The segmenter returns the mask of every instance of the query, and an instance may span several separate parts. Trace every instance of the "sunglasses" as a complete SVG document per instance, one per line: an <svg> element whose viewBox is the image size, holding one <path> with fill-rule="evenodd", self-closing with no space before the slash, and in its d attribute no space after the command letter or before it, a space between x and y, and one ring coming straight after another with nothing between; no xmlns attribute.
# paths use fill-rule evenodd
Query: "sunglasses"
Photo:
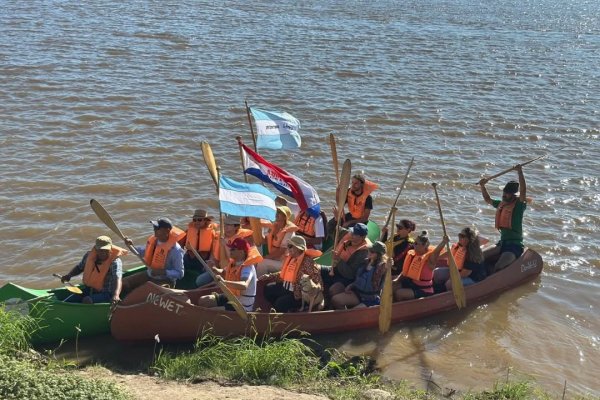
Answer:
<svg viewBox="0 0 600 400"><path fill-rule="evenodd" d="M461 233L462 234L458 234L458 237L461 238L466 238L467 236L466 235Z"/></svg>
<svg viewBox="0 0 600 400"><path fill-rule="evenodd" d="M200 222L208 220L211 220L208 218L193 218L193 221L196 222Z"/></svg>

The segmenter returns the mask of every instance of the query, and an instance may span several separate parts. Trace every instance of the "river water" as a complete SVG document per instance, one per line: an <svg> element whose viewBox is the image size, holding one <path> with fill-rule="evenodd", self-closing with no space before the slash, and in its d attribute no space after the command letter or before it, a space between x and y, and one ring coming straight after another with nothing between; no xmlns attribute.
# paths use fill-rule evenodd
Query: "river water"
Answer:
<svg viewBox="0 0 600 400"><path fill-rule="evenodd" d="M212 183L201 158L200 141L208 140L224 173L241 180L236 134L251 142L244 101L254 107L288 111L302 121L302 149L289 152L263 151L264 156L316 186L327 211L333 206L334 181L328 135L337 135L339 158L351 158L354 168L381 185L374 198L373 220L382 224L411 157L416 163L399 202L401 217L409 217L438 240L442 233L430 183L437 181L449 231L456 233L464 225L474 226L494 241L493 210L484 203L475 184L483 174L492 174L539 155L549 156L524 168L531 202L524 220L527 244L541 254L546 264L539 279L479 306L395 328L383 338L375 330L329 336L321 339L350 352L375 355L386 376L423 382L427 377L459 389L480 388L524 374L558 394L566 381L568 392L600 394L597 380L600 369L599 269L600 47L600 3L590 0L510 0L498 2L424 0L364 2L354 1L179 1L79 2L6 0L0 9L0 200L2 256L0 260L0 284L12 281L35 287L57 286L50 273L66 273L90 246L97 235L110 233L89 208L89 198L96 198L107 208L124 232L140 243L151 233L147 219L165 215L184 226L194 208L217 209ZM495 197L512 173L488 184ZM126 266L137 265L133 256L125 261Z"/></svg>

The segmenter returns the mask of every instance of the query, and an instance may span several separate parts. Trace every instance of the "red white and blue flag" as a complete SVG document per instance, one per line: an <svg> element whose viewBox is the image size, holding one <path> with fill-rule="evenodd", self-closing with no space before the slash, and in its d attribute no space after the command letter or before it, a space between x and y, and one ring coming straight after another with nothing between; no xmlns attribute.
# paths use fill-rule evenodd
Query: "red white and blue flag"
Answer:
<svg viewBox="0 0 600 400"><path fill-rule="evenodd" d="M272 185L279 191L285 195L294 198L302 211L306 210L308 214L317 218L320 213L320 200L317 193L314 188L301 179L291 174L279 167L266 161L265 159L242 143L239 143L241 149L245 173L254 176L264 182Z"/></svg>

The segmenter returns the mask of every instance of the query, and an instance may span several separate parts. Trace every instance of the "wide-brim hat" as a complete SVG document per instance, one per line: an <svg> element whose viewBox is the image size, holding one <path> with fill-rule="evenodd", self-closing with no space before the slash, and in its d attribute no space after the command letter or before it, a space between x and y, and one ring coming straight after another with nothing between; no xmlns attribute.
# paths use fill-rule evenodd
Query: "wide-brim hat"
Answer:
<svg viewBox="0 0 600 400"><path fill-rule="evenodd" d="M227 215L224 219L224 224L229 225L241 225L241 221L239 216Z"/></svg>
<svg viewBox="0 0 600 400"><path fill-rule="evenodd" d="M111 250L112 248L112 239L108 236L104 236L104 235L96 238L95 245L95 249L98 250Z"/></svg>
<svg viewBox="0 0 600 400"><path fill-rule="evenodd" d="M215 219L211 216L209 216L207 211L203 209L196 209L193 214L192 218L198 218Z"/></svg>
<svg viewBox="0 0 600 400"><path fill-rule="evenodd" d="M307 250L306 249L306 241L304 237L297 235L292 235L288 241L288 245L291 245L303 251Z"/></svg>

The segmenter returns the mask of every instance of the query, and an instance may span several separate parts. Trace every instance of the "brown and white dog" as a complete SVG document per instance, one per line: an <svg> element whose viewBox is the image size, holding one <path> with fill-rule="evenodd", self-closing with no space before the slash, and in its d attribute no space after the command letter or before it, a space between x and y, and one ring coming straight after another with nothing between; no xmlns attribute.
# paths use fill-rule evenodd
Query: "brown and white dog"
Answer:
<svg viewBox="0 0 600 400"><path fill-rule="evenodd" d="M321 311L324 307L324 300L323 291L321 285L313 282L308 275L304 274L300 279L299 284L301 288L302 296L302 301L301 310L304 310L306 303L308 306L308 312L312 312L313 308L315 308L315 311Z"/></svg>

